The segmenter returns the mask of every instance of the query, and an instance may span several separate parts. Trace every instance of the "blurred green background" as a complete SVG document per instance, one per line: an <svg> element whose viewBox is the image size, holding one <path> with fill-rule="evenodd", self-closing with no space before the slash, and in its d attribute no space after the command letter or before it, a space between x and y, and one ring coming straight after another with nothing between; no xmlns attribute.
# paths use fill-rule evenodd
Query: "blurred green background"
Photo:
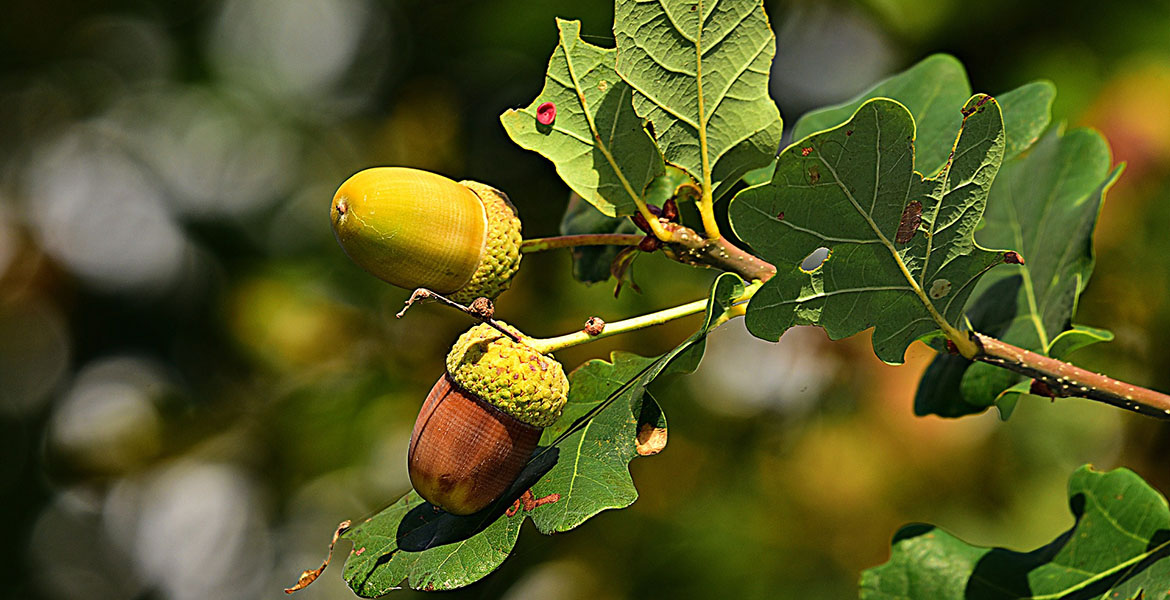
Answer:
<svg viewBox="0 0 1170 600"><path fill-rule="evenodd" d="M0 597L89 600L278 598L303 569L318 565L338 521L368 515L406 492L405 449L415 414L466 318L433 306L416 308L404 322L393 318L408 292L385 286L345 260L328 227L327 204L339 182L367 165L409 165L494 184L512 195L530 237L554 234L568 193L547 162L510 144L496 117L534 98L555 40L554 16L582 19L588 41L609 46L612 5L604 1L232 0L6 0L0 27L0 561L7 571ZM830 344L819 330L793 329L778 345L759 342L734 323L714 333L701 371L657 390L671 421L670 444L662 455L631 465L642 497L631 509L602 515L571 533L548 539L526 528L515 553L495 575L454 595L476 598L848 598L861 570L886 560L890 535L905 521L931 521L975 543L1027 549L1048 541L1071 524L1064 489L1075 465L1130 466L1162 491L1170 491L1170 428L1083 401L1026 399L1008 424L989 414L957 421L912 417L914 385L932 353L916 343L902 368L877 362L864 336ZM975 89L995 93L1043 76L1058 84L1055 120L1103 130L1128 170L1109 196L1097 234L1098 270L1080 305L1079 321L1114 330L1118 340L1080 353L1077 363L1165 390L1170 380L1170 4L1051 2L869 0L856 2L768 2L778 45L771 90L788 124L810 108L843 99L934 51L951 52L967 64ZM612 320L702 296L710 275L650 255L635 266L642 295L574 283L564 251L527 257L513 288L498 300L498 315L542 337L575 329L591 314ZM561 353L567 368L620 347L652 355L674 346L695 326L689 321ZM349 598L337 561L301 599Z"/></svg>

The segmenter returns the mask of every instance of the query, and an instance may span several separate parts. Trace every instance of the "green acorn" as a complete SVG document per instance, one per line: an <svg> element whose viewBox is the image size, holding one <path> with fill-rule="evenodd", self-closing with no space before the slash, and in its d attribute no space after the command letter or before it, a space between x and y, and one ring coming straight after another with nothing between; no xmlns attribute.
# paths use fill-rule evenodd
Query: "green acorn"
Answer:
<svg viewBox="0 0 1170 600"><path fill-rule="evenodd" d="M498 499L517 478L535 449L543 428L553 424L560 416L567 398L568 381L559 362L521 342L516 342L487 323L474 326L457 340L446 359L446 371L429 393L415 423L408 452L408 471L413 487L425 500L453 514L464 515L479 511Z"/></svg>
<svg viewBox="0 0 1170 600"><path fill-rule="evenodd" d="M506 289L520 262L520 222L512 205L504 193L489 186L471 181L456 182L434 173L402 167L377 167L361 171L344 182L333 197L331 208L331 223L337 240L351 260L377 277L395 285L409 289L425 287L464 304L481 297L493 298Z"/></svg>

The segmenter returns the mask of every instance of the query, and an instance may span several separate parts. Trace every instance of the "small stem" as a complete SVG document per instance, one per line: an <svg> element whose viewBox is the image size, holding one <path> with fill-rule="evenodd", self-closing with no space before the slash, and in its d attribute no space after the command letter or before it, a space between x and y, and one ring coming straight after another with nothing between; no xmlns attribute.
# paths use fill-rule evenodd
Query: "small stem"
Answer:
<svg viewBox="0 0 1170 600"><path fill-rule="evenodd" d="M707 185L704 186L700 202L698 206L706 238L710 240L721 239L719 229L714 212L714 203L712 193L709 186L711 182L707 182Z"/></svg>
<svg viewBox="0 0 1170 600"><path fill-rule="evenodd" d="M531 253L549 250L582 246L609 245L635 246L645 237L637 234L587 234L558 236L523 240L520 246L520 253Z"/></svg>
<svg viewBox="0 0 1170 600"><path fill-rule="evenodd" d="M1157 391L1123 382L1004 342L972 331L971 340L978 348L974 359L1019 373L1046 384L1057 396L1076 396L1103 402L1144 415L1170 420L1170 396Z"/></svg>
<svg viewBox="0 0 1170 600"><path fill-rule="evenodd" d="M527 340L528 345L545 354L600 339L649 327L665 323L675 319L703 312L706 308L708 299L704 298L693 302L632 318L606 324L600 333L592 335L583 330L551 338L534 338Z"/></svg>
<svg viewBox="0 0 1170 600"><path fill-rule="evenodd" d="M700 313L706 310L709 299L706 298L641 316L606 324L600 333L592 333L582 330L551 338L531 338L526 340L528 345L546 354L592 341L657 325L663 324L672 320ZM742 295L734 300L735 304L724 314L719 316L713 325L712 329L733 318L744 314L746 307L745 302L751 298L762 284L754 284L747 287Z"/></svg>
<svg viewBox="0 0 1170 600"><path fill-rule="evenodd" d="M469 307L449 299L444 296L425 288L417 288L405 303L404 307L395 317L402 318L409 309L417 302L429 300L438 302L447 306L458 310L483 322L488 324L516 342L523 342L522 337L515 332L505 327L491 316L495 311L488 300L486 309L474 307ZM487 300L484 298L476 300Z"/></svg>

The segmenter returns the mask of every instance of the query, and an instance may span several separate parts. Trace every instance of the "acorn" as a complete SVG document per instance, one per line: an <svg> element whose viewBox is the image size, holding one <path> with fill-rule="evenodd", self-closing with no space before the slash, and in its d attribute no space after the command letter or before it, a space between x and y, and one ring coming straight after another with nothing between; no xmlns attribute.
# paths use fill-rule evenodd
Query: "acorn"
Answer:
<svg viewBox="0 0 1170 600"><path fill-rule="evenodd" d="M520 262L521 225L514 207L504 193L490 186L472 181L457 182L437 174L403 167L376 167L357 172L340 186L332 200L331 221L335 237L351 260L380 279L407 289L427 288L465 304L479 297L494 298L506 289Z"/></svg>
<svg viewBox="0 0 1170 600"><path fill-rule="evenodd" d="M481 510L502 496L517 478L535 449L543 428L553 424L560 416L567 399L568 381L559 362L521 342L515 341L487 323L474 326L459 337L446 358L446 370L429 393L415 423L408 452L408 471L412 485L422 498L452 514L467 515Z"/></svg>

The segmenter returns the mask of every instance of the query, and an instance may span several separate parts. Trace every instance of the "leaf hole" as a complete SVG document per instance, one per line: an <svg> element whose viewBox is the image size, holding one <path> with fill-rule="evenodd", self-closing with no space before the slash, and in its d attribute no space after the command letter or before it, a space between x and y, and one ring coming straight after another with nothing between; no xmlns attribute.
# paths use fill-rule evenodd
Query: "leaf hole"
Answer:
<svg viewBox="0 0 1170 600"><path fill-rule="evenodd" d="M810 273L821 267L828 259L831 253L830 249L826 247L819 247L803 259L800 265L802 271Z"/></svg>

